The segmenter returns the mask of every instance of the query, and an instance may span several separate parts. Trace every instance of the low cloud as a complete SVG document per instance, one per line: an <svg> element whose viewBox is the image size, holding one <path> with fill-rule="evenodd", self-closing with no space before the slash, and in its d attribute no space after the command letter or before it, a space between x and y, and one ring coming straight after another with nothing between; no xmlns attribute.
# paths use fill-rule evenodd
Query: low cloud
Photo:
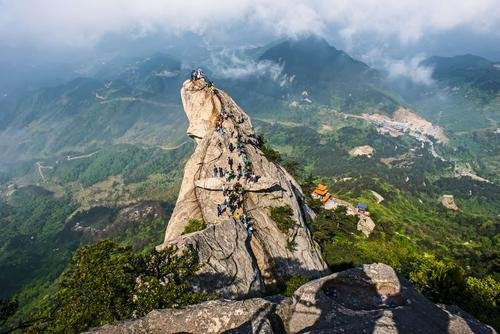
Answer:
<svg viewBox="0 0 500 334"><path fill-rule="evenodd" d="M157 76L167 78L171 78L176 77L180 75L180 72L178 71L170 71L166 69L154 74Z"/></svg>
<svg viewBox="0 0 500 334"><path fill-rule="evenodd" d="M433 82L432 76L433 68L421 65L421 63L424 58L423 56L417 56L411 59L401 60L387 60L385 68L387 69L390 79L406 78L418 84L431 85Z"/></svg>
<svg viewBox="0 0 500 334"><path fill-rule="evenodd" d="M361 56L361 59L371 66L386 72L387 75L390 80L407 79L417 84L430 85L434 83L432 78L433 68L421 64L425 57L422 53L410 58L396 59L389 56L380 49L372 49L371 51Z"/></svg>
<svg viewBox="0 0 500 334"><path fill-rule="evenodd" d="M213 54L211 58L211 65L217 76L224 78L243 79L253 77L268 77L272 80L276 81L279 80L284 66L267 60L258 61L237 54L233 51L225 50L224 51Z"/></svg>
<svg viewBox="0 0 500 334"><path fill-rule="evenodd" d="M401 45L415 43L425 36L460 28L500 36L500 15L498 0L457 1L453 0L359 0L354 3L348 0L300 0L296 1L274 0L221 0L216 2L203 0L153 0L133 1L111 0L0 0L0 41L15 43L36 43L41 45L93 47L105 34L124 33L136 39L154 33L173 35L190 32L202 35L230 35L233 39L243 39L242 30L247 36L258 33L274 37L314 34L329 36L332 32L337 33L348 46L369 33L375 40L398 41Z"/></svg>

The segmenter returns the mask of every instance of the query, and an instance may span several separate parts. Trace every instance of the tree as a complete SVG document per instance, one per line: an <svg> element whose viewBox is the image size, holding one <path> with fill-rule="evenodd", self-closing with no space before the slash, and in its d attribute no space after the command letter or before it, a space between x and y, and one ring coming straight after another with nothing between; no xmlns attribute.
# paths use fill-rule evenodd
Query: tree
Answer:
<svg viewBox="0 0 500 334"><path fill-rule="evenodd" d="M90 328L145 314L154 309L179 306L207 300L207 296L192 292L187 280L198 269L196 255L192 249L180 254L176 248L172 247L160 252L154 250L145 255L135 253L131 247L125 247L108 240L96 244L82 247L76 252L67 269L60 277L56 285L56 293L49 299L40 319L30 330L37 332L80 332Z"/></svg>
<svg viewBox="0 0 500 334"><path fill-rule="evenodd" d="M205 295L192 292L188 283L189 277L193 275L198 268L196 255L194 250L189 250L178 256L176 247L171 247L159 252L154 249L148 257L144 273L139 278L136 288L134 301L136 309L136 315L143 315L154 309L173 307L177 307L200 302L209 298Z"/></svg>
<svg viewBox="0 0 500 334"><path fill-rule="evenodd" d="M0 299L0 325L3 325L7 320L10 317L15 313L18 307L18 302L15 300L6 300Z"/></svg>
<svg viewBox="0 0 500 334"><path fill-rule="evenodd" d="M270 210L270 216L277 224L279 230L284 233L288 233L288 231L295 223L293 219L293 212L292 208L288 205L277 207L272 207Z"/></svg>
<svg viewBox="0 0 500 334"><path fill-rule="evenodd" d="M182 235L191 233L204 230L206 227L206 223L201 219L189 219L187 224L183 232L182 231Z"/></svg>
<svg viewBox="0 0 500 334"><path fill-rule="evenodd" d="M291 297L298 288L305 284L309 281L309 279L303 276L299 275L293 275L288 277L287 277L284 282L284 286L283 293L285 296Z"/></svg>
<svg viewBox="0 0 500 334"><path fill-rule="evenodd" d="M54 331L64 331L79 332L89 328L106 324L118 320L129 318L134 310L133 299L133 294L136 278L140 272L141 260L133 251L131 247L124 247L110 241L106 240L93 245L81 247L76 253L70 263L69 268L62 275L58 283L58 291L56 299L59 306L55 314L55 318L51 326Z"/></svg>
<svg viewBox="0 0 500 334"><path fill-rule="evenodd" d="M268 147L267 142L265 138L261 135L259 135L258 137L257 135L258 145L260 149L268 160L275 163L280 163L282 160L282 158L279 152L279 151L272 149L269 145Z"/></svg>
<svg viewBox="0 0 500 334"><path fill-rule="evenodd" d="M458 304L468 311L474 314L482 321L488 323L498 330L500 327L500 311L499 307L500 299L500 283L491 276L487 276L483 278L478 278L470 276L466 278L466 289L461 301L462 302Z"/></svg>
<svg viewBox="0 0 500 334"><path fill-rule="evenodd" d="M295 178L299 178L298 177L301 171L300 164L296 161L292 159L286 159L282 164L282 165L287 171L287 172Z"/></svg>

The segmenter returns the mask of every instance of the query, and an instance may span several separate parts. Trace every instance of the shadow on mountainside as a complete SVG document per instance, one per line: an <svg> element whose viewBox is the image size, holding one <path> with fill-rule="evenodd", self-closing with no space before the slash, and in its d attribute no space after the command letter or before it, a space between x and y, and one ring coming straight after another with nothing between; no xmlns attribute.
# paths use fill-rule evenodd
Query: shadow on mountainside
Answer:
<svg viewBox="0 0 500 334"><path fill-rule="evenodd" d="M311 280L314 279L319 278L329 273L328 269L323 270L311 269L305 267L295 258L290 258L278 257L274 258L275 270L275 274L277 277L282 279L294 275L299 275L307 278Z"/></svg>
<svg viewBox="0 0 500 334"><path fill-rule="evenodd" d="M278 303L279 305L279 300L273 300L275 303L263 306L258 310L245 322L239 326L223 332L225 334L231 334L264 333L268 332L275 333L286 333L285 325L283 321L277 313Z"/></svg>
<svg viewBox="0 0 500 334"><path fill-rule="evenodd" d="M196 275L190 278L190 282L196 292L202 292L210 295L212 291L218 291L217 295L226 298L231 297L235 299L240 299L248 297L252 297L256 293L250 293L244 296L234 295L227 287L238 283L238 278L226 274L221 272L204 272Z"/></svg>

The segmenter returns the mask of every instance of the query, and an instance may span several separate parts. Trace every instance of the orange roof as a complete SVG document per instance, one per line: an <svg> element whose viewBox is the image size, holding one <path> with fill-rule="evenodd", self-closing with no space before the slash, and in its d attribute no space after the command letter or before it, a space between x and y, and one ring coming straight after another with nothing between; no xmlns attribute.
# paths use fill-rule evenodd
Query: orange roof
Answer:
<svg viewBox="0 0 500 334"><path fill-rule="evenodd" d="M325 203L326 202L330 199L331 195L330 193L327 193L321 200L322 203Z"/></svg>
<svg viewBox="0 0 500 334"><path fill-rule="evenodd" d="M314 191L314 193L319 194L317 195L324 196L328 191L328 189L320 190L317 188Z"/></svg>
<svg viewBox="0 0 500 334"><path fill-rule="evenodd" d="M322 184L318 184L316 188L316 189L321 190L326 190L328 189L326 185Z"/></svg>

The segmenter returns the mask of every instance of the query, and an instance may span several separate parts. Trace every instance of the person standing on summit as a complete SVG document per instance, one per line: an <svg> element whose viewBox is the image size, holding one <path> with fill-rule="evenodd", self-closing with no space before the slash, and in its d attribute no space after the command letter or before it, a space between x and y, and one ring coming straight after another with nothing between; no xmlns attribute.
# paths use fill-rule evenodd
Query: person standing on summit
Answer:
<svg viewBox="0 0 500 334"><path fill-rule="evenodd" d="M201 68L199 68L197 69L192 71L191 74L191 80L193 81L201 79L206 77L205 76L204 73Z"/></svg>

